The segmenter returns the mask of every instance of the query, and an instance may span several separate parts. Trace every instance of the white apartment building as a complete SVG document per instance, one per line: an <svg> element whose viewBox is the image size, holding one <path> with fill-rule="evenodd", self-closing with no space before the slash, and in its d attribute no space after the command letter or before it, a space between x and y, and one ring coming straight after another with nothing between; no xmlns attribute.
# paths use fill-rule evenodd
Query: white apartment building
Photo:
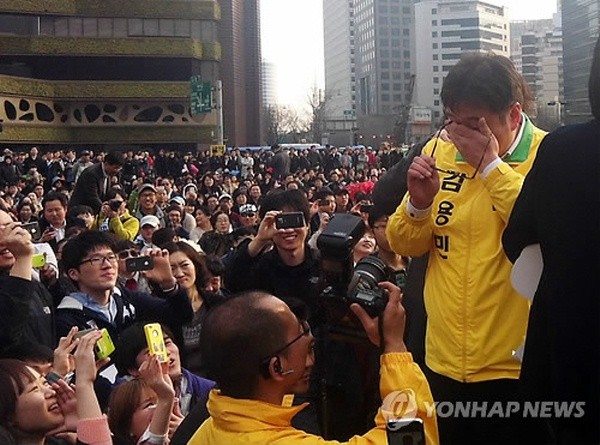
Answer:
<svg viewBox="0 0 600 445"><path fill-rule="evenodd" d="M411 102L412 79L414 72L413 53L414 17L413 0L323 0L326 110L328 118L327 127L331 135L343 129L348 133L354 132L358 142L374 146L389 138L402 112Z"/></svg>
<svg viewBox="0 0 600 445"><path fill-rule="evenodd" d="M262 66L262 84L263 102L263 106L266 107L272 106L277 104L277 88L276 65L263 59Z"/></svg>
<svg viewBox="0 0 600 445"><path fill-rule="evenodd" d="M428 0L415 4L415 25L416 64L415 105L432 108L432 117L434 124L440 123L444 115L440 95L444 79L448 72L458 61L465 52L473 51L492 52L510 57L509 20L506 8L475 0Z"/></svg>
<svg viewBox="0 0 600 445"><path fill-rule="evenodd" d="M560 14L555 14L554 19L511 22L511 58L530 86L535 98L535 110L531 115L537 118L537 123L545 129L551 129L559 125L562 118L562 105L564 101L563 82L563 58L562 35L560 20Z"/></svg>
<svg viewBox="0 0 600 445"><path fill-rule="evenodd" d="M356 125L356 95L354 21L354 0L323 0L325 74L326 124L326 129L330 134L345 133L341 141L331 140L334 144L347 144L352 142L350 133Z"/></svg>

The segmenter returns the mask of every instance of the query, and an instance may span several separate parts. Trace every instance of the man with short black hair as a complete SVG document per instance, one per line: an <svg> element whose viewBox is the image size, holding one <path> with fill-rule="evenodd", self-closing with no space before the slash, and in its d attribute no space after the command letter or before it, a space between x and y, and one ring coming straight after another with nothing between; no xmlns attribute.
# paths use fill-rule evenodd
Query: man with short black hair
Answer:
<svg viewBox="0 0 600 445"><path fill-rule="evenodd" d="M270 148L274 154L270 160L269 164L272 169L273 177L276 179L282 179L290 173L291 163L291 159L287 151L283 150L279 144L275 144Z"/></svg>
<svg viewBox="0 0 600 445"><path fill-rule="evenodd" d="M326 214L330 216L335 212L336 208L336 199L332 190L327 187L323 187L316 191L313 197L318 203L318 212L311 218L310 223L311 231L312 233L316 232L319 228L321 223L321 214Z"/></svg>
<svg viewBox="0 0 600 445"><path fill-rule="evenodd" d="M84 170L79 177L75 185L70 201L70 205L89 205L97 215L102 207L102 203L106 201L106 195L112 186L112 178L119 173L125 163L125 159L122 153L117 151L111 151L104 157L104 161L90 167Z"/></svg>
<svg viewBox="0 0 600 445"><path fill-rule="evenodd" d="M67 222L66 218L67 214L67 198L64 194L57 192L49 192L44 198L42 202L43 210L43 214L40 220L40 229L42 232L39 242L45 242L49 243L53 250L56 252L57 243L65 237L65 233Z"/></svg>
<svg viewBox="0 0 600 445"><path fill-rule="evenodd" d="M309 203L304 194L298 190L272 191L265 196L259 214L261 220L256 237L250 241L241 244L232 256L230 266L227 271L226 281L232 292L254 289L260 289L274 293L291 305L298 305L301 301L316 312L316 282L313 277L319 277L318 262L306 244L308 233ZM304 217L304 226L296 228L278 229L275 224L276 217L284 212L301 212Z"/></svg>
<svg viewBox="0 0 600 445"><path fill-rule="evenodd" d="M158 320L174 328L191 321L193 312L185 290L181 289L173 276L168 259L169 255L166 250L150 249L144 253L153 259L154 266L151 270L145 271L145 277L159 285L159 298L143 293L116 287L118 276L118 259L116 245L112 236L104 232L87 231L69 240L63 248L62 261L66 275L76 284L78 290L65 297L58 306L56 313L57 334L64 337L74 325L81 329L94 328L106 328L113 339L118 338L119 332L137 320L152 322Z"/></svg>

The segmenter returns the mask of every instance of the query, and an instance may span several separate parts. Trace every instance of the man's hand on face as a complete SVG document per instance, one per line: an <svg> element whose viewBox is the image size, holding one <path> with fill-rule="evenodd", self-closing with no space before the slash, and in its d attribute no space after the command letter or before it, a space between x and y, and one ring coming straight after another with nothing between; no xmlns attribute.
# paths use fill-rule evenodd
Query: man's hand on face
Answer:
<svg viewBox="0 0 600 445"><path fill-rule="evenodd" d="M499 149L499 144L497 139L488 125L484 117L480 117L475 128L452 121L446 128L449 136L458 150L461 154L466 162L475 168L479 168L479 172L483 171L487 165L498 157Z"/></svg>
<svg viewBox="0 0 600 445"><path fill-rule="evenodd" d="M31 257L34 253L34 247L32 242L30 233L26 230L22 228L21 223L12 222L5 225L0 226L0 251L7 249L11 252L16 259L27 257Z"/></svg>

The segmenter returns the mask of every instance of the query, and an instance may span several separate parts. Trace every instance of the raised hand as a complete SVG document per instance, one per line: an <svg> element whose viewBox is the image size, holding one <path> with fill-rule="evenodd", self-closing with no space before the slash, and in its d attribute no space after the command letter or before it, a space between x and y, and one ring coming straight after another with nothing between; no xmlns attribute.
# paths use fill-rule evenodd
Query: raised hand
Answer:
<svg viewBox="0 0 600 445"><path fill-rule="evenodd" d="M400 288L390 282L381 282L378 287L387 290L388 302L382 314L378 317L373 318L359 305L355 303L349 307L361 322L370 341L377 346L382 346L385 352L406 352L406 347L403 340L405 327L406 316L404 308L401 303L402 293ZM383 325L382 329L383 335L383 346L380 336L379 324L380 322L379 317L383 317L382 321Z"/></svg>
<svg viewBox="0 0 600 445"><path fill-rule="evenodd" d="M169 261L169 252L165 249L154 248L146 251L146 255L153 257L154 265L153 269L143 272L143 274L146 278L159 284L164 289L172 288L176 284L176 280L173 275Z"/></svg>
<svg viewBox="0 0 600 445"><path fill-rule="evenodd" d="M499 144L497 138L489 127L485 119L486 118L480 117L477 123L477 128L473 128L453 121L446 128L454 144L463 157L465 161L475 168L479 168L479 172L483 171L488 164L498 157L499 149Z"/></svg>
<svg viewBox="0 0 600 445"><path fill-rule="evenodd" d="M414 158L407 172L407 184L411 202L417 209L426 209L432 204L434 199L440 188L439 174L435 168L435 158L423 154Z"/></svg>
<svg viewBox="0 0 600 445"><path fill-rule="evenodd" d="M79 339L73 339L78 331L78 327L72 327L66 337L61 337L58 345L53 354L53 370L63 376L70 372L75 368L75 364L73 361L73 357L71 354L75 349L79 343Z"/></svg>

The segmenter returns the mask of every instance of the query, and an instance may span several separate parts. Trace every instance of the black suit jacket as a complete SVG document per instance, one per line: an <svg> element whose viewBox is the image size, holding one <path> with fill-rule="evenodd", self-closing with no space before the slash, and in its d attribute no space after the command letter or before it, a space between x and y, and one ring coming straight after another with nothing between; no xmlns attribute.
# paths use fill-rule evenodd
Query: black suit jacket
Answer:
<svg viewBox="0 0 600 445"><path fill-rule="evenodd" d="M594 120L584 124L563 127L550 134L542 141L535 161L516 202L503 237L504 248L510 260L514 262L525 246L540 243L544 265L540 282L531 307L521 377L526 400L585 402L585 416L580 419L549 419L557 443L600 443L598 420L600 413L600 292L598 287L600 267L600 121Z"/></svg>
<svg viewBox="0 0 600 445"><path fill-rule="evenodd" d="M83 170L76 183L69 203L69 207L77 205L89 205L97 215L98 214L103 202L105 201L104 184L104 176L102 168L102 163L97 163Z"/></svg>

